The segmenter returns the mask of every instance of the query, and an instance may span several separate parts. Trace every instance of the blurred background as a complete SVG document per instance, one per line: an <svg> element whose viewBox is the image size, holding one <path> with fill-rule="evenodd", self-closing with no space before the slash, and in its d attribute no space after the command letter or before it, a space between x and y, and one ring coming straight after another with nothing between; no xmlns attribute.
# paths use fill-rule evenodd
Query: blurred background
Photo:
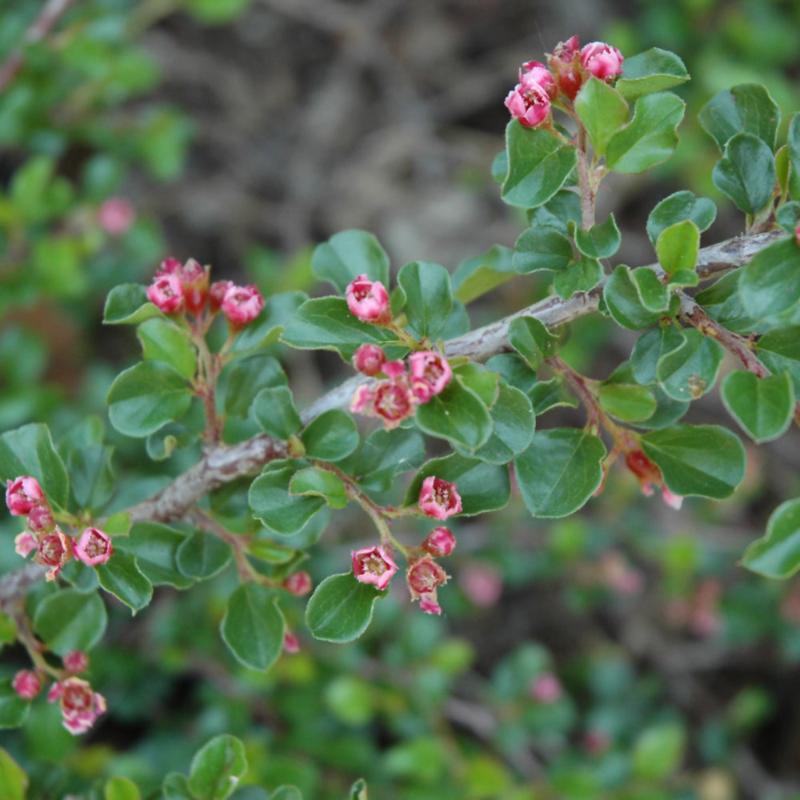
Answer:
<svg viewBox="0 0 800 800"><path fill-rule="evenodd" d="M713 197L721 209L706 244L739 232L742 220L715 192L709 178L716 152L695 121L696 111L718 90L743 81L763 81L788 116L798 107L800 2L693 0L588 3L570 0L75 0L47 37L26 50L20 70L0 88L0 431L36 419L64 434L88 413L104 416L104 395L113 376L137 357L131 330L100 327L104 295L114 283L147 280L163 256L197 257L220 276L255 282L267 293L296 290L320 293L309 271L312 246L344 227L376 232L398 268L411 259L438 261L451 269L496 243L511 246L525 223L520 213L503 205L489 171L508 117L502 103L521 61L536 59L571 35L610 41L629 56L654 44L682 55L694 79L679 91L689 103L680 148L670 162L647 176L614 176L604 184L600 213L614 211L624 233L620 261L638 265L654 259L643 225L657 200L682 187ZM301 627L303 600L285 605L302 646L264 677L234 664L216 633L234 577L225 572L184 594L160 588L153 604L136 619L114 606L107 638L92 655L92 682L108 697L111 712L90 735L76 741L60 728L57 710L39 701L22 732L0 732L0 741L32 775L31 798L86 797L102 775L130 775L155 792L165 771L185 770L195 748L219 731L243 737L252 758L248 783L268 788L294 782L313 800L340 800L355 777L366 777L374 800L598 800L791 800L800 796L800 582L772 583L736 567L745 544L760 535L770 509L800 488L797 432L749 454L750 474L736 497L723 503L688 500L681 513L641 496L634 477L617 468L602 495L575 518L551 524L532 520L516 500L501 513L461 523L441 620L424 617L400 595L380 604L371 630L358 644L341 647L312 642ZM566 353L575 367L603 378L629 354L634 337L594 319L574 326ZM315 579L343 569L352 546L370 535L363 518L337 513L308 564ZM350 370L331 356L277 349L300 400L308 402ZM151 464L142 445L110 433L117 448L118 504L125 506L124 475L134 474L156 486L191 463L192 452ZM503 315L541 296L542 283L524 276L469 309L474 326ZM0 0L0 61L10 57L44 5L33 0ZM692 408L692 420L731 423L714 393ZM0 518L0 570L15 569L12 520ZM0 652L0 674L9 675L26 663L18 647ZM557 409L553 420L581 421L576 411Z"/></svg>

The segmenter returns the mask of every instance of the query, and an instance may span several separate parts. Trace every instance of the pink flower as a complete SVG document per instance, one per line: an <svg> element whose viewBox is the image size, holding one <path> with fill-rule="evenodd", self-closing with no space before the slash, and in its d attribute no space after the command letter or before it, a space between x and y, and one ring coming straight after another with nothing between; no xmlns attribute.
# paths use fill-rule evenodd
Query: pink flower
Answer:
<svg viewBox="0 0 800 800"><path fill-rule="evenodd" d="M47 504L41 504L33 507L28 514L27 521L27 526L29 530L35 533L40 533L49 531L54 528L55 523L52 511Z"/></svg>
<svg viewBox="0 0 800 800"><path fill-rule="evenodd" d="M582 66L598 79L606 81L612 80L621 74L624 57L616 47L602 42L593 42L584 46L579 53Z"/></svg>
<svg viewBox="0 0 800 800"><path fill-rule="evenodd" d="M36 561L42 565L50 568L46 575L48 581L54 580L60 572L62 568L72 557L72 541L57 526L53 532L42 536L38 541Z"/></svg>
<svg viewBox="0 0 800 800"><path fill-rule="evenodd" d="M5 496L6 504L10 513L15 516L21 516L30 513L32 509L44 501L44 493L36 478L29 476L22 476L8 482Z"/></svg>
<svg viewBox="0 0 800 800"><path fill-rule="evenodd" d="M398 571L398 567L387 548L380 545L365 548L352 552L352 559L353 573L359 582L373 585L380 590L386 590L393 576Z"/></svg>
<svg viewBox="0 0 800 800"><path fill-rule="evenodd" d="M220 308L225 295L230 288L234 287L234 283L229 280L223 280L221 281L217 281L211 284L209 292L209 304L212 312L217 312Z"/></svg>
<svg viewBox="0 0 800 800"><path fill-rule="evenodd" d="M362 344L355 352L352 362L355 369L362 374L369 376L374 376L378 374L386 361L386 357L384 351L378 345L370 344Z"/></svg>
<svg viewBox="0 0 800 800"><path fill-rule="evenodd" d="M66 654L63 658L64 668L70 673L75 674L84 672L88 669L89 663L89 656L83 651L77 649Z"/></svg>
<svg viewBox="0 0 800 800"><path fill-rule="evenodd" d="M26 700L32 700L37 696L41 689L41 681L37 673L29 670L21 670L16 673L12 682L12 687L18 696Z"/></svg>
<svg viewBox="0 0 800 800"><path fill-rule="evenodd" d="M15 538L15 552L22 557L26 557L37 548L37 542L35 537L29 532L25 531L18 534Z"/></svg>
<svg viewBox="0 0 800 800"><path fill-rule="evenodd" d="M491 607L497 603L502 593L503 584L501 575L493 566L483 563L470 565L464 568L459 575L459 583L464 593L474 605L485 608Z"/></svg>
<svg viewBox="0 0 800 800"><path fill-rule="evenodd" d="M290 593L296 596L301 597L307 595L311 590L313 585L311 575L306 571L300 571L287 576L283 581L282 586Z"/></svg>
<svg viewBox="0 0 800 800"><path fill-rule="evenodd" d="M447 573L436 561L428 557L423 557L412 563L407 572L407 582L413 599L422 594L434 592L438 586L445 584L448 578Z"/></svg>
<svg viewBox="0 0 800 800"><path fill-rule="evenodd" d="M462 501L457 489L456 485L434 476L428 476L422 483L419 496L418 505L425 515L438 519L443 520L462 511Z"/></svg>
<svg viewBox="0 0 800 800"><path fill-rule="evenodd" d="M401 360L394 360L392 361L386 361L382 366L382 371L389 379L396 379L406 375L406 368L404 362Z"/></svg>
<svg viewBox="0 0 800 800"><path fill-rule="evenodd" d="M557 94L558 90L554 78L545 64L537 61L528 61L523 64L519 72L519 83L524 88L535 85L547 92L551 99Z"/></svg>
<svg viewBox="0 0 800 800"><path fill-rule="evenodd" d="M74 548L74 555L87 566L97 566L107 563L114 551L110 537L100 529L93 527L89 527L84 530Z"/></svg>
<svg viewBox="0 0 800 800"><path fill-rule="evenodd" d="M580 42L578 36L572 36L567 40L558 44L548 59L548 64L554 75L559 90L570 100L574 100L583 83L583 74L578 65L579 57Z"/></svg>
<svg viewBox="0 0 800 800"><path fill-rule="evenodd" d="M454 550L456 546L456 539L452 532L446 527L441 526L433 529L422 543L422 548L431 555L436 558L445 557L451 554Z"/></svg>
<svg viewBox="0 0 800 800"><path fill-rule="evenodd" d="M227 289L221 304L221 309L231 325L238 327L244 326L256 319L264 307L264 299L261 293L254 285L250 285L242 287L234 285Z"/></svg>
<svg viewBox="0 0 800 800"><path fill-rule="evenodd" d="M385 429L392 429L414 413L413 396L405 380L381 381L374 391L372 408L375 414L383 419Z"/></svg>
<svg viewBox="0 0 800 800"><path fill-rule="evenodd" d="M563 62L572 62L580 49L580 39L576 34L565 41L558 43L553 53L553 57Z"/></svg>
<svg viewBox="0 0 800 800"><path fill-rule="evenodd" d="M74 677L70 677L54 684L48 694L48 702L60 701L63 726L74 735L83 734L91 728L98 717L106 711L106 702L104 697L98 693L94 692L87 681Z"/></svg>
<svg viewBox="0 0 800 800"><path fill-rule="evenodd" d="M360 320L364 322L382 325L387 324L391 319L391 313L388 292L380 281L370 281L366 274L358 275L346 288L346 298L348 307L351 313Z"/></svg>
<svg viewBox="0 0 800 800"><path fill-rule="evenodd" d="M559 679L552 673L548 672L540 675L532 682L530 689L531 696L537 701L544 704L548 704L558 701L562 695L562 688Z"/></svg>
<svg viewBox="0 0 800 800"><path fill-rule="evenodd" d="M155 278L147 290L147 296L150 301L165 314L177 313L183 310L184 300L180 279L174 274L164 274Z"/></svg>
<svg viewBox="0 0 800 800"><path fill-rule="evenodd" d="M427 614L440 616L442 614L442 610L435 594L421 594L419 600L419 606L420 610Z"/></svg>
<svg viewBox="0 0 800 800"><path fill-rule="evenodd" d="M208 296L209 288L209 270L191 257L181 266L177 272L182 287L185 306L190 313L197 315L204 307Z"/></svg>
<svg viewBox="0 0 800 800"><path fill-rule="evenodd" d="M134 207L125 197L112 197L102 203L98 212L98 221L103 230L112 236L121 235L127 232L133 224L136 215Z"/></svg>
<svg viewBox="0 0 800 800"><path fill-rule="evenodd" d="M411 383L412 391L417 401L421 403L426 403L434 396L439 394L445 389L452 379L452 370L447 359L437 352L433 351L422 351L411 354L409 358Z"/></svg>
<svg viewBox="0 0 800 800"><path fill-rule="evenodd" d="M350 409L353 413L357 413L370 416L374 414L374 391L370 385L359 385L356 389L351 402Z"/></svg>
<svg viewBox="0 0 800 800"><path fill-rule="evenodd" d="M537 84L531 83L525 85L519 83L508 94L505 101L505 105L512 117L518 120L524 127L536 127L540 125L549 117L551 104L549 95L546 90Z"/></svg>
<svg viewBox="0 0 800 800"><path fill-rule="evenodd" d="M284 651L289 654L297 654L301 649L298 637L293 633L287 630L284 635L283 646Z"/></svg>

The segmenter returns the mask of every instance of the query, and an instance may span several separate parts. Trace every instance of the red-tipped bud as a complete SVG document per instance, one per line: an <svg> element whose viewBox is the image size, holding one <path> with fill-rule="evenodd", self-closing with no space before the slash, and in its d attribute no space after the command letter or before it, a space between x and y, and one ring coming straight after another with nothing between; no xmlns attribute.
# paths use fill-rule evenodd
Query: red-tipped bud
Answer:
<svg viewBox="0 0 800 800"><path fill-rule="evenodd" d="M374 376L380 373L386 361L386 357L382 348L377 345L371 344L362 344L355 352L352 362L355 369L362 374L369 376Z"/></svg>
<svg viewBox="0 0 800 800"><path fill-rule="evenodd" d="M286 577L283 582L282 585L288 592L296 596L301 597L307 595L312 590L313 584L310 574L306 571L299 571Z"/></svg>
<svg viewBox="0 0 800 800"><path fill-rule="evenodd" d="M453 533L446 527L441 526L434 528L422 543L422 548L435 558L439 558L449 556L454 550L456 546L456 539Z"/></svg>

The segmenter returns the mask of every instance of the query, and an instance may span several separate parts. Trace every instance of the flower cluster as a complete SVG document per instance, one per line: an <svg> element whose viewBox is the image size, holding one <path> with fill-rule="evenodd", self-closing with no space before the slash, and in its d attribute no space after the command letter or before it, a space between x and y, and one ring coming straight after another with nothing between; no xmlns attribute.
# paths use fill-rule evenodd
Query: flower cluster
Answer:
<svg viewBox="0 0 800 800"><path fill-rule="evenodd" d="M198 316L207 308L213 314L221 310L232 327L239 328L251 323L261 312L264 306L264 298L254 285L239 286L230 281L221 281L210 283L210 269L191 258L184 263L171 257L162 261L159 269L147 290L148 299L164 313L169 315L187 313Z"/></svg>
<svg viewBox="0 0 800 800"><path fill-rule="evenodd" d="M15 550L22 558L34 553L36 562L48 568L47 580L54 580L64 566L73 556L89 566L97 566L108 561L113 551L110 537L99 528L87 527L76 540L66 535L56 523L52 510L38 481L33 476L21 476L8 482L6 489L6 505L13 516L26 516L26 529L15 538Z"/></svg>
<svg viewBox="0 0 800 800"><path fill-rule="evenodd" d="M663 501L670 507L677 510L681 507L684 498L670 491L664 483L660 469L639 448L627 452L625 462L628 468L639 480L642 493L646 496L652 496L656 488L660 489Z"/></svg>
<svg viewBox="0 0 800 800"><path fill-rule="evenodd" d="M505 104L511 115L526 127L539 127L549 120L552 103L560 98L569 103L573 101L584 82L590 75L609 83L621 74L624 58L617 48L602 42L593 42L581 47L577 35L564 42L560 42L549 56L547 65L537 61L525 62L520 69L518 82L506 97Z"/></svg>

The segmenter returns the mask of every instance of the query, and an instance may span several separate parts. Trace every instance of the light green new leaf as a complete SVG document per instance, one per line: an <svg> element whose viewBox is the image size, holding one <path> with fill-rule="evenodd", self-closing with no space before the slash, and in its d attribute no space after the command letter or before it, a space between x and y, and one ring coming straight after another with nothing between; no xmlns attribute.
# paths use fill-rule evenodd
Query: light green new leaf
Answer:
<svg viewBox="0 0 800 800"><path fill-rule="evenodd" d="M103 316L103 323L108 325L123 324L138 324L148 319L161 316L159 309L148 300L145 287L139 284L121 284L113 288L109 293L106 300Z"/></svg>
<svg viewBox="0 0 800 800"><path fill-rule="evenodd" d="M188 332L173 322L163 318L154 318L146 321L137 328L137 335L141 343L144 359L159 361L165 363L174 369L178 374L187 379L191 379L194 375L196 370L196 352Z"/></svg>
<svg viewBox="0 0 800 800"><path fill-rule="evenodd" d="M243 743L233 736L225 734L213 738L196 753L191 763L188 785L194 800L226 800L233 792L249 768Z"/></svg>
<svg viewBox="0 0 800 800"><path fill-rule="evenodd" d="M660 233L656 242L656 251L659 262L663 268L668 274L672 275L680 271L694 271L698 258L700 239L700 230L693 221L687 219L669 226Z"/></svg>
<svg viewBox="0 0 800 800"><path fill-rule="evenodd" d="M616 85L618 92L627 99L633 99L642 95L663 91L688 81L690 77L682 60L673 52L654 47L626 59L623 64L623 72Z"/></svg>

